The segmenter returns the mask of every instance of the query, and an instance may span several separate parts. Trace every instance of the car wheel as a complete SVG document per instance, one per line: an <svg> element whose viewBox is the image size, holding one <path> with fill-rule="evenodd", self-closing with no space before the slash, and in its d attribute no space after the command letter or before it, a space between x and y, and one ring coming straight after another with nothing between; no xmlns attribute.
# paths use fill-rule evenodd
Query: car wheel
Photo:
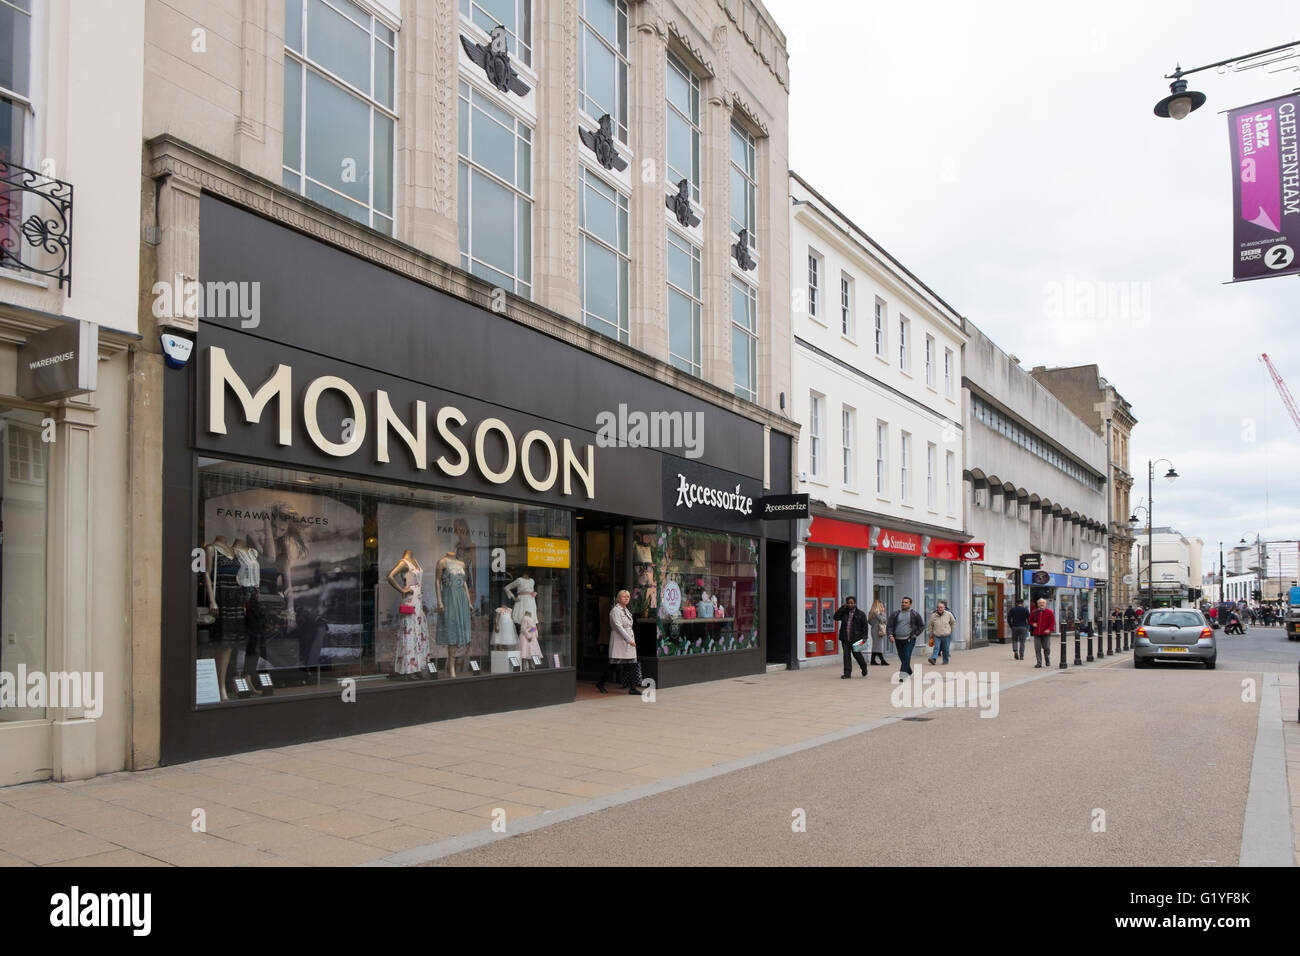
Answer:
<svg viewBox="0 0 1300 956"><path fill-rule="evenodd" d="M1134 657L1133 662L1134 669L1143 669L1149 665L1149 660L1142 658Z"/></svg>
<svg viewBox="0 0 1300 956"><path fill-rule="evenodd" d="M1210 658L1205 661L1205 668L1208 670L1216 668L1217 660L1217 654L1216 657Z"/></svg>

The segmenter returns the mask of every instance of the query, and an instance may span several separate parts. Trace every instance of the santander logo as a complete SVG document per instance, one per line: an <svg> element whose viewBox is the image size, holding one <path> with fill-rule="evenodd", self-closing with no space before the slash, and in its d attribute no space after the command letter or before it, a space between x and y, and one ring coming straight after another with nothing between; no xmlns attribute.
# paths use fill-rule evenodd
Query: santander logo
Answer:
<svg viewBox="0 0 1300 956"><path fill-rule="evenodd" d="M963 555L969 560L973 560L980 557L980 552L974 548L968 548Z"/></svg>
<svg viewBox="0 0 1300 956"><path fill-rule="evenodd" d="M891 547L891 539L886 532L882 537L880 543L880 547L887 548Z"/></svg>
<svg viewBox="0 0 1300 956"><path fill-rule="evenodd" d="M880 549L892 549L897 551L914 552L918 552L918 542L908 538L896 537L892 537L885 531L881 536L879 542Z"/></svg>

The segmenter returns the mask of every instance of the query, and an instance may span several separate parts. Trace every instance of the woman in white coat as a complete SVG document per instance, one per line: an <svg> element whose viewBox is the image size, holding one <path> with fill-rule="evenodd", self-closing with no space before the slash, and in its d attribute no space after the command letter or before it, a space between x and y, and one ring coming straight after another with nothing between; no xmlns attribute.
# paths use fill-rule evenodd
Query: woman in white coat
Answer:
<svg viewBox="0 0 1300 956"><path fill-rule="evenodd" d="M629 694L640 694L641 677L633 628L633 617L628 607L630 600L630 591L620 590L617 595L615 607L611 608L609 617L610 625L609 658L611 664L619 663L622 673L622 683L628 690ZM598 690L605 693L604 678L596 684Z"/></svg>

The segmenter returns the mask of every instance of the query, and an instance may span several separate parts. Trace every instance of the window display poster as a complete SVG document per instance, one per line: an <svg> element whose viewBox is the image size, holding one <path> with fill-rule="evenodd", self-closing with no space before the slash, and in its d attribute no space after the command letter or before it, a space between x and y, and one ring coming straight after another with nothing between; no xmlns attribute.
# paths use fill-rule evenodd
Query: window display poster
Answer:
<svg viewBox="0 0 1300 956"><path fill-rule="evenodd" d="M232 547L241 539L257 551L257 572L260 579L259 600L267 620L266 645L261 653L273 667L315 666L333 659L358 659L361 653L360 597L363 518L357 508L331 496L268 488L256 488L206 497L203 504L205 544L222 535Z"/></svg>
<svg viewBox="0 0 1300 956"><path fill-rule="evenodd" d="M822 597L820 602L821 612L821 632L835 632L835 627L834 615L835 611L835 599L832 597Z"/></svg>
<svg viewBox="0 0 1300 956"><path fill-rule="evenodd" d="M806 597L804 605L804 625L805 633L816 633L818 630L818 599L814 597Z"/></svg>
<svg viewBox="0 0 1300 956"><path fill-rule="evenodd" d="M387 576L408 549L423 571L421 587L426 618L431 619L437 604L434 582L434 568L443 551L439 550L435 535L433 512L429 509L381 501L377 503L376 522L378 533L378 575L375 608L375 631L378 644L384 647L391 645L391 635L386 643L382 638L398 626L398 607L403 601L402 595L388 584ZM392 656L381 656L377 649L378 661L387 661Z"/></svg>
<svg viewBox="0 0 1300 956"><path fill-rule="evenodd" d="M487 602L490 598L490 577L489 573L491 546L488 516L457 513L453 508L441 507L436 511L434 526L437 550L433 560L435 562L451 551L466 565L467 583L471 599L471 604L476 613L488 614Z"/></svg>

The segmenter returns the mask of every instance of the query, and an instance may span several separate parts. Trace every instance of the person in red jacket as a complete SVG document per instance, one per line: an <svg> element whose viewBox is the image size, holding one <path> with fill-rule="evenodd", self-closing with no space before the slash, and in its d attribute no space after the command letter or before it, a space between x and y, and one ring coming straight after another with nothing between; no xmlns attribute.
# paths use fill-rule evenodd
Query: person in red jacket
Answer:
<svg viewBox="0 0 1300 956"><path fill-rule="evenodd" d="M1047 605L1046 599L1040 598L1035 609L1030 615L1030 629L1033 637L1036 660L1035 668L1041 668L1045 664L1050 668L1050 647L1051 638L1056 628L1056 623L1054 612Z"/></svg>

